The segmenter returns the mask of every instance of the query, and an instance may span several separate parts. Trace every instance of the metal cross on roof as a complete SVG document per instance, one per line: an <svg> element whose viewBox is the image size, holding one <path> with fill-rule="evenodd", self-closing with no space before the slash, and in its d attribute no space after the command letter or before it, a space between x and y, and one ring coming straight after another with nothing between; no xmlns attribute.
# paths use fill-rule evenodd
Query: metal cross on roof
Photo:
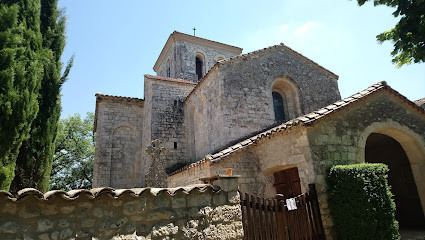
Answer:
<svg viewBox="0 0 425 240"><path fill-rule="evenodd" d="M195 27L193 28L194 34L193 35L195 36L196 27L195 29Z"/></svg>

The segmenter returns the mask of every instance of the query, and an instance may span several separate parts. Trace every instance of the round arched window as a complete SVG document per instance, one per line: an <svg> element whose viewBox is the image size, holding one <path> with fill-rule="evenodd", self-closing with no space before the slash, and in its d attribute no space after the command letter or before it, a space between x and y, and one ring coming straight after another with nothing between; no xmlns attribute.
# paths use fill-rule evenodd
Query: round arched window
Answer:
<svg viewBox="0 0 425 240"><path fill-rule="evenodd" d="M273 99L273 103L275 116L275 120L278 121L285 121L285 113L283 99L281 95L277 92L272 92Z"/></svg>

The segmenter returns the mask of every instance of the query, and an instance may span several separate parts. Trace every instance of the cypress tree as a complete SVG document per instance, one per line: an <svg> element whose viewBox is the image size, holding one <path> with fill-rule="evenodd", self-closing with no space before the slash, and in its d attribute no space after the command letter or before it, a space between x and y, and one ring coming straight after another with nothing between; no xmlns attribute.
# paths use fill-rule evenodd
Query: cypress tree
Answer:
<svg viewBox="0 0 425 240"><path fill-rule="evenodd" d="M28 138L31 125L36 116L39 109L37 99L40 87L40 83L43 76L43 67L42 62L49 58L49 53L42 49L42 36L40 32L40 0L1 0L0 3L0 189L7 191L13 178L16 159L22 141Z"/></svg>
<svg viewBox="0 0 425 240"><path fill-rule="evenodd" d="M41 0L41 22L40 27L43 38L42 47L52 52L52 60L44 63L44 75L41 84L40 94L38 98L39 110L38 114L32 125L29 139L23 142L16 162L15 175L11 187L11 192L16 192L21 189L27 187L35 188L45 192L49 190L49 182L53 159L56 138L61 109L60 93L62 85L66 80L69 71L72 66L73 57L68 63L63 75L61 76L62 65L61 58L65 45L65 18L57 8L58 0Z"/></svg>

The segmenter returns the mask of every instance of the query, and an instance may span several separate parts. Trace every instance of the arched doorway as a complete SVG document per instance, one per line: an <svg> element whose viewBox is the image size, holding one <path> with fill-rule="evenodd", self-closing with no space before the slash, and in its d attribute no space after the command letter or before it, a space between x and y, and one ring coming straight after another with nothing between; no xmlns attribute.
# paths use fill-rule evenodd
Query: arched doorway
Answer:
<svg viewBox="0 0 425 240"><path fill-rule="evenodd" d="M370 133L366 141L365 152L365 161L371 163L382 163L387 164L390 170L388 174L388 182L391 187L391 191L394 195L396 206L396 218L399 222L401 228L423 228L425 225L425 220L420 198L418 192L417 186L412 171L411 164L405 150L400 143L390 136L380 133Z"/></svg>

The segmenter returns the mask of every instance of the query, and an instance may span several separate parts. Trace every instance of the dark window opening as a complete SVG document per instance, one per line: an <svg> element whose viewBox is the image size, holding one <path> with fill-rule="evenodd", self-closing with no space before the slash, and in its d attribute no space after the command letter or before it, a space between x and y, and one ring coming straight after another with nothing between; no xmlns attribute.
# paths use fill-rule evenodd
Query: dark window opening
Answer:
<svg viewBox="0 0 425 240"><path fill-rule="evenodd" d="M174 149L177 149L177 142L174 142Z"/></svg>
<svg viewBox="0 0 425 240"><path fill-rule="evenodd" d="M169 66L168 65L167 72L167 77L171 77L171 71Z"/></svg>
<svg viewBox="0 0 425 240"><path fill-rule="evenodd" d="M275 120L280 121L285 121L285 114L283 100L282 96L278 93L276 92L272 92L273 99L273 103L275 116Z"/></svg>
<svg viewBox="0 0 425 240"><path fill-rule="evenodd" d="M203 72L202 74L202 69L203 61L198 57L196 57L196 73L198 77L198 81L199 80L202 78Z"/></svg>

